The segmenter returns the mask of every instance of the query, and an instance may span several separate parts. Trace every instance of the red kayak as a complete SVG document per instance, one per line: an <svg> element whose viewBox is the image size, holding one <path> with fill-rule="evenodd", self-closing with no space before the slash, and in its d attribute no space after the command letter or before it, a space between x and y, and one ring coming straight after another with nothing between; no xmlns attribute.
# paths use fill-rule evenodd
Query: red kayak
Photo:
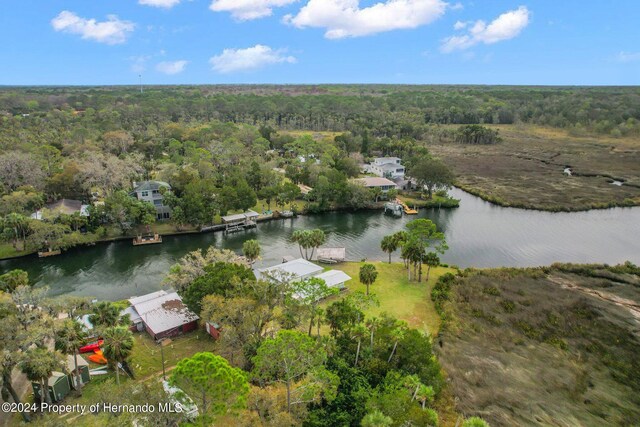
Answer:
<svg viewBox="0 0 640 427"><path fill-rule="evenodd" d="M89 344L79 348L79 352L82 353L92 353L100 349L100 348L103 344L103 340L99 340L99 341Z"/></svg>

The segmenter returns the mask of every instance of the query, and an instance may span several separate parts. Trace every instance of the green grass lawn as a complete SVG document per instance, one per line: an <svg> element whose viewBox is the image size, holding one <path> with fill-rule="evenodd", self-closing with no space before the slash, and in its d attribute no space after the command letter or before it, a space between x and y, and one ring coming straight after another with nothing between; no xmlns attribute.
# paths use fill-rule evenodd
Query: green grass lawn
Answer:
<svg viewBox="0 0 640 427"><path fill-rule="evenodd" d="M448 268L440 267L431 269L429 281L425 284L426 267L423 268L423 283L409 282L407 278L407 272L402 263L373 262L378 272L378 277L376 281L370 288L370 292L376 295L380 303L379 307L371 307L365 313L370 316L377 316L384 312L388 313L397 318L407 321L410 326L427 331L433 335L437 334L440 326L440 319L430 298L431 289L440 275L454 270ZM359 269L362 263L354 262L348 262L331 266L331 268L341 270L351 276L352 280L346 283L348 290L340 295L325 302L328 304L336 298L343 298L350 293L356 291L366 292L366 286L359 282Z"/></svg>
<svg viewBox="0 0 640 427"><path fill-rule="evenodd" d="M13 257L26 255L34 253L36 251L16 251L11 242L4 243L4 242L0 244L0 259Z"/></svg>

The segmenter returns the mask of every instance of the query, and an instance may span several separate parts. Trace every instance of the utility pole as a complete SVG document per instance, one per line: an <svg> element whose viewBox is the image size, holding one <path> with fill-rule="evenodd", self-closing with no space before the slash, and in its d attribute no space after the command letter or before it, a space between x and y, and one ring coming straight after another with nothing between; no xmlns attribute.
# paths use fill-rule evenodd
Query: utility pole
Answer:
<svg viewBox="0 0 640 427"><path fill-rule="evenodd" d="M140 89L140 93L143 94L142 77L140 73L139 76L139 81Z"/></svg>

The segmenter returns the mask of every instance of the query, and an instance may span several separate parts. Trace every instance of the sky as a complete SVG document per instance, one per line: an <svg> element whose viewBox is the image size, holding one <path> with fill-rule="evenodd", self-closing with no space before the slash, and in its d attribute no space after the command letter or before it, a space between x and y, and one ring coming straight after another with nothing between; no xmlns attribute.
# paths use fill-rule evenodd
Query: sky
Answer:
<svg viewBox="0 0 640 427"><path fill-rule="evenodd" d="M0 85L103 85L142 84L236 84L249 83L300 84L341 83L434 84L617 85L640 85L640 0L202 0L3 0L0 16Z"/></svg>

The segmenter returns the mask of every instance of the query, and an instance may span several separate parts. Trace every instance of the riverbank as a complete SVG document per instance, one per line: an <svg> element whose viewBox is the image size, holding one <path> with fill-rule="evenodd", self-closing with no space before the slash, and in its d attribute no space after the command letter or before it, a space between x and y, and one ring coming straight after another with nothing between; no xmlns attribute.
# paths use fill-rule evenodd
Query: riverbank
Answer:
<svg viewBox="0 0 640 427"><path fill-rule="evenodd" d="M615 207L640 206L640 139L631 137L615 138L599 135L576 135L560 129L552 129L529 125L491 125L491 129L498 129L503 139L501 143L489 145L469 145L442 142L427 144L428 149L451 167L456 176L456 186L487 201L501 206L553 212L574 212ZM571 169L571 175L564 174L567 167ZM615 180L622 185L614 185Z"/></svg>
<svg viewBox="0 0 640 427"><path fill-rule="evenodd" d="M149 231L144 227L139 227L126 235L118 235L118 230L114 227L108 231L107 236L92 241L89 245L104 244L113 242L131 240L141 234L154 233L166 237L197 234L223 231L221 218L217 214L212 225L204 230L190 225L182 225L178 231L176 225L169 222L159 222L151 225ZM401 196L401 199L412 206L424 209L451 209L459 207L459 200L449 197L434 196L432 200L425 200ZM37 255L37 250L16 251L11 243L0 243L0 261L13 260ZM357 212L352 209L338 206L319 212L310 212L296 204L297 215L316 215L331 212ZM373 203L368 207L360 210L367 210L380 211L384 210L384 201ZM261 223L284 219L273 215L261 215L257 221ZM88 245L76 245L76 249Z"/></svg>

